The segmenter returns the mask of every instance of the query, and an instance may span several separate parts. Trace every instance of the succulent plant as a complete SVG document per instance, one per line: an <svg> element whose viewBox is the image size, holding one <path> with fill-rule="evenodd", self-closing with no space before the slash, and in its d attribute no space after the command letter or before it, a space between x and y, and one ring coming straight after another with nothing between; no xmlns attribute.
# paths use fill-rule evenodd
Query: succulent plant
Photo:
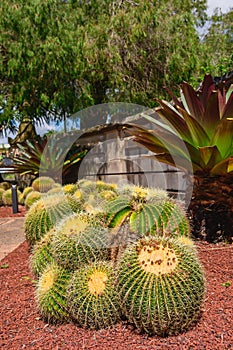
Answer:
<svg viewBox="0 0 233 350"><path fill-rule="evenodd" d="M61 187L55 187L51 189L45 194L50 195L56 194L63 193L63 191Z"/></svg>
<svg viewBox="0 0 233 350"><path fill-rule="evenodd" d="M9 189L5 190L3 194L2 195L2 201L4 205L8 206L12 206L12 191L10 187ZM17 197L19 198L21 194L21 193L18 189L17 191Z"/></svg>
<svg viewBox="0 0 233 350"><path fill-rule="evenodd" d="M216 84L212 75L206 74L202 83L196 91L187 81L181 84L181 95L179 99L170 91L172 102L157 100L160 106L156 108L157 116L153 118L144 114L145 119L155 125L154 129L147 129L137 125L125 125L127 130L134 140L150 150L158 161L177 167L186 172L186 178L190 180L187 184L186 199L189 215L192 220L193 235L203 238L203 231L205 231L206 238L210 243L222 238L230 243L233 237L232 233L233 217L232 213L233 199L231 194L233 189L233 104L233 85L223 78L220 85Z"/></svg>
<svg viewBox="0 0 233 350"><path fill-rule="evenodd" d="M24 226L25 234L27 240L30 246L32 246L38 241L53 227L57 224L64 218L69 215L79 210L76 201L70 196L62 194L50 195L44 197L37 201L31 206L26 215L25 220Z"/></svg>
<svg viewBox="0 0 233 350"><path fill-rule="evenodd" d="M0 183L0 188L6 190L10 189L11 187L10 183L5 181L4 181Z"/></svg>
<svg viewBox="0 0 233 350"><path fill-rule="evenodd" d="M77 170L77 166L88 151L88 146L81 146L75 143L70 148L70 140L67 134L63 135L56 135L58 136L44 137L40 140L32 141L28 140L22 144L18 142L17 146L19 149L20 155L13 157L14 166L18 173L23 174L30 174L38 176L39 174L43 176L48 176L59 181L61 180L61 174L63 178L71 175L74 170Z"/></svg>
<svg viewBox="0 0 233 350"><path fill-rule="evenodd" d="M38 191L42 193L43 193L47 192L54 187L55 182L52 178L45 176L41 176L32 181L32 186L34 190L34 191Z"/></svg>
<svg viewBox="0 0 233 350"><path fill-rule="evenodd" d="M25 201L24 203L24 198L23 193L19 191L18 198L18 202L20 205L24 205Z"/></svg>
<svg viewBox="0 0 233 350"><path fill-rule="evenodd" d="M27 209L28 209L37 201L41 199L42 195L42 193L37 191L36 191L32 190L34 191L29 192L26 197L24 202Z"/></svg>
<svg viewBox="0 0 233 350"><path fill-rule="evenodd" d="M3 203L2 196L5 191L3 188L0 188L0 205L4 204Z"/></svg>
<svg viewBox="0 0 233 350"><path fill-rule="evenodd" d="M128 225L130 231L135 233L141 236L160 232L162 236L168 232L172 235L183 235L188 236L190 231L188 219L187 218L185 212L179 204L172 199L168 198L164 200L160 200L152 202L146 201L145 197L135 198L132 199L127 196L123 195L115 199L108 202L105 208L107 215L107 223L109 228L115 228L116 233L117 228L123 225Z"/></svg>
<svg viewBox="0 0 233 350"><path fill-rule="evenodd" d="M30 258L30 266L33 273L36 277L40 276L47 266L54 262L51 249L51 242L54 232L54 228L53 228L47 232L42 238L39 242L37 242L33 248Z"/></svg>
<svg viewBox="0 0 233 350"><path fill-rule="evenodd" d="M119 301L115 284L115 276L113 268L109 263L103 262L96 262L90 265L87 265L80 269L75 271L72 276L70 285L68 289L68 302L70 309L70 313L74 320L80 325L85 328L99 329L109 327L119 321L121 316Z"/></svg>
<svg viewBox="0 0 233 350"><path fill-rule="evenodd" d="M205 291L205 280L202 268L195 251L188 248L184 245L172 238L163 238L162 237L145 237L129 247L124 253L119 265L118 274L118 289L123 311L128 320L136 326L141 331L151 334L156 334L160 336L164 336L178 333L188 329L192 325L199 319Z"/></svg>
<svg viewBox="0 0 233 350"><path fill-rule="evenodd" d="M64 268L72 271L78 268L82 265L97 260L106 259L108 255L107 244L107 231L100 226L95 216L84 213L76 213L64 219L57 228L52 240L52 253L56 262Z"/></svg>
<svg viewBox="0 0 233 350"><path fill-rule="evenodd" d="M32 186L28 186L26 187L25 187L23 191L23 196L25 200L27 196L30 192L34 191L33 190L33 187Z"/></svg>
<svg viewBox="0 0 233 350"><path fill-rule="evenodd" d="M65 194L69 194L73 195L77 190L78 189L77 184L67 184L62 187L63 191Z"/></svg>
<svg viewBox="0 0 233 350"><path fill-rule="evenodd" d="M60 323L69 318L68 306L67 301L67 290L70 280L70 274L59 266L55 264L50 264L44 271L40 277L37 283L36 290L36 299L37 305L39 312L44 318L50 322Z"/></svg>

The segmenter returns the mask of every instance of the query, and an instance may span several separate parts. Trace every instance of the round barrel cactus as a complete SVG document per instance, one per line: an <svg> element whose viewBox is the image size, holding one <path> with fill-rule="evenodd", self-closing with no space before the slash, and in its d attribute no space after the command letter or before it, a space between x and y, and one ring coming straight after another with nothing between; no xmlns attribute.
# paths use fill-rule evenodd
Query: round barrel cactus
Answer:
<svg viewBox="0 0 233 350"><path fill-rule="evenodd" d="M39 192L43 193L47 192L54 187L55 182L52 178L45 176L41 176L32 181L32 186L35 191L39 191Z"/></svg>
<svg viewBox="0 0 233 350"><path fill-rule="evenodd" d="M120 261L118 273L118 289L123 311L128 320L136 326L140 331L161 336L176 334L187 329L199 319L205 291L205 281L203 271L200 263L194 250L191 250L184 245L171 238L151 237L145 237L136 243L128 247Z"/></svg>
<svg viewBox="0 0 233 350"><path fill-rule="evenodd" d="M108 255L107 242L107 231L101 227L97 220L94 216L83 213L76 213L64 219L57 228L52 240L52 253L56 262L64 268L72 271L78 268L82 265L97 260L106 259Z"/></svg>
<svg viewBox="0 0 233 350"><path fill-rule="evenodd" d="M31 247L44 236L49 230L60 222L64 218L79 210L79 207L73 197L67 195L61 194L54 195L49 195L44 197L37 201L31 206L26 215L25 220L24 227L26 239L29 243Z"/></svg>
<svg viewBox="0 0 233 350"><path fill-rule="evenodd" d="M25 200L27 196L30 192L34 191L33 190L33 187L32 186L28 186L26 187L25 187L23 191L23 196Z"/></svg>
<svg viewBox="0 0 233 350"><path fill-rule="evenodd" d="M29 209L32 205L33 204L38 200L41 199L42 195L42 193L37 191L31 190L33 191L30 191L27 195L25 199L25 202L24 202L27 209Z"/></svg>
<svg viewBox="0 0 233 350"><path fill-rule="evenodd" d="M68 306L67 301L67 290L70 280L70 274L59 266L55 264L50 264L44 271L40 277L37 283L36 290L36 300L39 312L44 318L50 322L59 323L69 318Z"/></svg>
<svg viewBox="0 0 233 350"><path fill-rule="evenodd" d="M2 194L2 201L4 205L8 206L12 206L12 191L10 187L9 189L5 190ZM21 193L18 189L16 190L18 199L20 198L21 194Z"/></svg>
<svg viewBox="0 0 233 350"><path fill-rule="evenodd" d="M33 273L36 277L39 277L48 265L55 261L54 260L52 255L51 246L51 242L53 235L55 231L53 227L52 229L47 232L42 238L39 242L37 242L33 248L32 253L30 257L30 266Z"/></svg>
<svg viewBox="0 0 233 350"><path fill-rule="evenodd" d="M114 324L120 320L121 313L120 309L119 300L115 285L115 277L113 269L111 265L105 262L96 262L90 265L87 265L81 269L77 270L73 273L68 291L68 302L70 309L70 313L73 319L77 321L78 324L85 328L99 329L108 327Z"/></svg>

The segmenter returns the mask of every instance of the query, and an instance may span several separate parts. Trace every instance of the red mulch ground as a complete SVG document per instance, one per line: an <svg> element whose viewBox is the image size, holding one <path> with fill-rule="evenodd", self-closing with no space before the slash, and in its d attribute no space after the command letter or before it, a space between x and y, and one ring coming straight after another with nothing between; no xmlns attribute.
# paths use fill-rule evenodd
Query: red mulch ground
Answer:
<svg viewBox="0 0 233 350"><path fill-rule="evenodd" d="M27 349L56 350L77 349L124 350L147 350L151 349L174 350L214 350L233 349L233 245L197 243L199 255L204 267L207 281L207 291L202 318L194 328L180 335L165 338L151 337L144 334L140 334L127 324L119 324L110 329L95 331L81 329L71 324L57 325L47 325L40 317L37 311L34 299L33 277L28 266L29 251L27 243L23 242L19 247L0 262L0 294L1 298L0 319L0 349L11 350ZM0 207L0 217L3 217L2 212Z"/></svg>

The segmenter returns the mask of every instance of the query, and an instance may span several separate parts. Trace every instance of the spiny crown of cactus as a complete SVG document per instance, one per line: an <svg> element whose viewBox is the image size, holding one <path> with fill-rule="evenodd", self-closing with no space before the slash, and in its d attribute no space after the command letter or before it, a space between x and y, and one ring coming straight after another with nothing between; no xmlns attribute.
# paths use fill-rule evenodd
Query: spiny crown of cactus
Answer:
<svg viewBox="0 0 233 350"><path fill-rule="evenodd" d="M50 322L54 322L59 323L69 318L68 306L67 301L67 290L70 280L70 273L63 269L59 266L55 264L51 264L44 270L37 283L36 290L36 298L38 309L41 315Z"/></svg>
<svg viewBox="0 0 233 350"><path fill-rule="evenodd" d="M135 195L133 199L132 199L127 196L121 196L108 202L105 208L107 215L107 222L109 227L112 228L118 227L122 225L128 224L130 231L137 233L140 235L151 234L159 229L163 235L165 230L175 235L179 234L182 235L189 235L190 231L189 223L186 214L180 205L170 198L168 198L161 200L152 201L146 202L146 196L140 194L140 199L135 199Z"/></svg>
<svg viewBox="0 0 233 350"><path fill-rule="evenodd" d="M32 186L35 191L36 191L43 192L41 193L47 192L54 187L55 182L52 178L45 176L41 176L32 181Z"/></svg>
<svg viewBox="0 0 233 350"><path fill-rule="evenodd" d="M63 186L62 187L62 188L65 194L74 194L77 190L78 189L77 184L67 184Z"/></svg>
<svg viewBox="0 0 233 350"><path fill-rule="evenodd" d="M96 260L107 259L108 255L107 244L107 238L108 240L107 232L98 221L95 216L84 213L78 213L67 217L57 226L55 234L53 235L52 244L52 253L56 262L67 269L73 271L82 265Z"/></svg>
<svg viewBox="0 0 233 350"><path fill-rule="evenodd" d="M172 238L150 237L145 237L133 245L129 246L125 252L120 262L118 272L118 283L119 297L122 302L122 307L127 318L131 322L140 330L150 334L156 334L162 336L179 333L187 329L199 319L205 291L205 281L203 271L195 251L191 250Z"/></svg>
<svg viewBox="0 0 233 350"><path fill-rule="evenodd" d="M32 253L30 257L30 266L33 273L36 277L39 277L48 265L55 261L54 260L52 255L51 244L52 238L55 231L55 229L53 228L47 232L42 238L39 242L37 242L33 248Z"/></svg>
<svg viewBox="0 0 233 350"><path fill-rule="evenodd" d="M72 316L82 327L87 328L98 329L108 327L114 324L120 320L121 313L117 291L115 285L115 275L112 267L109 263L103 262L97 262L85 266L81 269L75 271L72 277L68 293L68 300L70 307L70 311Z"/></svg>
<svg viewBox="0 0 233 350"><path fill-rule="evenodd" d="M148 203L167 199L168 197L168 193L164 190L157 188L146 188L144 187L131 184L128 184L123 186L118 189L118 193L121 197L121 195L128 196L128 198L132 201L146 202Z"/></svg>
<svg viewBox="0 0 233 350"><path fill-rule="evenodd" d="M52 195L46 196L39 200L34 203L30 208L26 215L24 225L25 235L28 242L32 246L44 236L46 232L47 232L64 218L78 210L79 206L76 206L76 203L72 197L67 195L61 194L60 195L56 194L57 195Z"/></svg>

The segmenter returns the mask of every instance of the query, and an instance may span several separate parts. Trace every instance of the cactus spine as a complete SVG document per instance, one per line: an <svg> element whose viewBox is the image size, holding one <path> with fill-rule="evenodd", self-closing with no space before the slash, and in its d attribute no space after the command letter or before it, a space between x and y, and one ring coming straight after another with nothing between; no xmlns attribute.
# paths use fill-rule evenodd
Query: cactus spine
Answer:
<svg viewBox="0 0 233 350"><path fill-rule="evenodd" d="M37 242L33 248L32 253L30 257L30 266L33 273L36 277L39 277L48 265L55 261L54 260L52 256L51 245L51 241L55 230L52 228L51 230L46 233L44 237L38 242Z"/></svg>
<svg viewBox="0 0 233 350"><path fill-rule="evenodd" d="M68 301L70 308L71 315L82 327L87 328L97 329L109 327L119 321L121 313L120 311L119 300L115 285L115 278L112 266L105 262L98 262L84 267L74 272L72 277L70 286L68 290Z"/></svg>
<svg viewBox="0 0 233 350"><path fill-rule="evenodd" d="M176 240L171 238L151 237L145 237L135 244L129 247L125 252L119 266L118 279L119 296L122 301L122 308L127 318L131 322L140 330L150 334L156 334L162 336L179 333L187 329L199 318L205 290L205 283L202 268L194 251L186 249L184 245L180 245Z"/></svg>
<svg viewBox="0 0 233 350"><path fill-rule="evenodd" d="M35 191L38 191L42 193L48 192L50 190L54 187L55 182L52 178L45 176L41 176L37 178L32 182L32 186Z"/></svg>
<svg viewBox="0 0 233 350"><path fill-rule="evenodd" d="M52 264L47 267L42 274L39 279L36 288L36 298L38 309L41 315L50 322L54 322L59 323L69 318L67 299L67 290L70 280L70 274L59 266L55 264Z"/></svg>
<svg viewBox="0 0 233 350"><path fill-rule="evenodd" d="M59 223L62 219L71 214L79 208L75 206L75 201L72 197L61 194L61 195L55 194L57 195L50 195L42 198L34 203L30 208L26 215L24 225L25 235L28 242L32 246L38 241L53 227Z"/></svg>
<svg viewBox="0 0 233 350"><path fill-rule="evenodd" d="M30 191L27 195L25 199L25 205L28 210L32 205L33 204L38 200L41 199L42 195L40 192L32 190L33 191Z"/></svg>
<svg viewBox="0 0 233 350"><path fill-rule="evenodd" d="M84 213L77 213L64 219L57 228L52 240L52 253L56 262L64 268L74 271L82 265L99 259L106 259L108 254L107 245L107 231L99 225L95 218Z"/></svg>

